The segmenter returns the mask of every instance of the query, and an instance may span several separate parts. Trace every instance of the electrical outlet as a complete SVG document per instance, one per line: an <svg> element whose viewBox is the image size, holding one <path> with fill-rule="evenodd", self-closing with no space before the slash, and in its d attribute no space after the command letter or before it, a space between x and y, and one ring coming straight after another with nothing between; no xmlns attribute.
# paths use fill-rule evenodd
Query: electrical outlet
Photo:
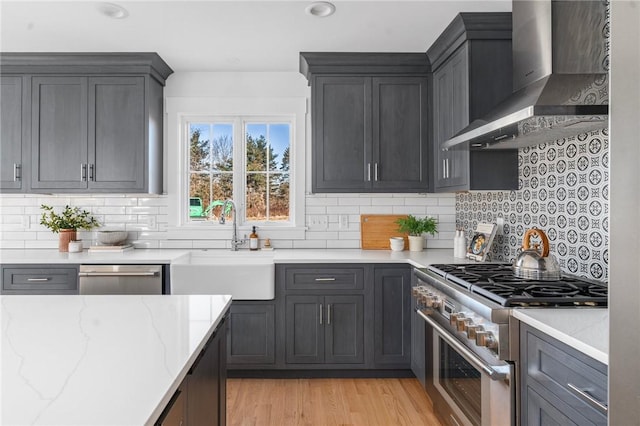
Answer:
<svg viewBox="0 0 640 426"><path fill-rule="evenodd" d="M340 216L339 214L339 228L342 229L348 229L349 225L349 216L345 214L341 214Z"/></svg>
<svg viewBox="0 0 640 426"><path fill-rule="evenodd" d="M327 229L328 223L328 219L327 215L312 215L308 217L308 227L311 229Z"/></svg>

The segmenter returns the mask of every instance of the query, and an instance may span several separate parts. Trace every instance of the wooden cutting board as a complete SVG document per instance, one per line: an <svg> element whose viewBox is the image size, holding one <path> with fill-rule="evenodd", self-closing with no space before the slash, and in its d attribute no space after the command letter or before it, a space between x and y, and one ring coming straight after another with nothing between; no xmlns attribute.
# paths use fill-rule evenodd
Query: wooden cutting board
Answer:
<svg viewBox="0 0 640 426"><path fill-rule="evenodd" d="M394 222L399 218L404 218L408 215L361 215L360 227L361 233L361 249L381 249L390 250L390 243L389 238L395 236L400 236L404 237L406 250L408 247L408 241L407 234L398 232L398 225Z"/></svg>

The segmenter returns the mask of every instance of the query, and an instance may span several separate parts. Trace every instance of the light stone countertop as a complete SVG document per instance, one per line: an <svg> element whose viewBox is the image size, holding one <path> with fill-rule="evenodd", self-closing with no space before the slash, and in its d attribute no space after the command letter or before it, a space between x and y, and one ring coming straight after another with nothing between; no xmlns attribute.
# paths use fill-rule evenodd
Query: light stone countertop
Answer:
<svg viewBox="0 0 640 426"><path fill-rule="evenodd" d="M156 421L232 302L230 296L177 296L169 295L131 296L50 296L0 296L1 354L1 408L0 425L151 425Z"/></svg>
<svg viewBox="0 0 640 426"><path fill-rule="evenodd" d="M515 317L587 354L602 362L607 363L608 357L608 310L599 308L586 308L582 309L514 309L512 313ZM421 252L393 252L389 250L331 249L276 249L272 251L261 251L259 256L273 256L274 263L404 263L416 267L425 267L431 264L442 263L469 263L465 259L453 258L452 249L427 249ZM191 253L226 254L232 253L227 249L192 250L170 249L137 249L119 253L89 253L85 250L81 253L60 253L54 249L42 249L8 250L0 250L0 263L14 263L18 264L41 263L83 264L81 263L125 264L148 263L183 263ZM583 332L578 332L582 325L586 326ZM240 251L248 254L248 250Z"/></svg>
<svg viewBox="0 0 640 426"><path fill-rule="evenodd" d="M523 308L512 310L512 316L529 325L580 351L608 366L609 340L609 309L597 308L577 308L543 309Z"/></svg>

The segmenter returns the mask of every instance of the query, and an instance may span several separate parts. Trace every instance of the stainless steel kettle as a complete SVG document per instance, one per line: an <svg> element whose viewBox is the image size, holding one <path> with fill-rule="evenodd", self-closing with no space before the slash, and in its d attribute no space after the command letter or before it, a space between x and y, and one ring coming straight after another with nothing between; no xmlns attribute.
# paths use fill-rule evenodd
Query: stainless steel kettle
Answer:
<svg viewBox="0 0 640 426"><path fill-rule="evenodd" d="M540 229L534 228L526 231L523 240L522 250L513 262L514 275L520 278L546 281L557 280L561 278L561 273L559 264L555 257L549 254L549 241L547 235ZM535 244L531 246L531 237L536 237L540 240L540 244Z"/></svg>

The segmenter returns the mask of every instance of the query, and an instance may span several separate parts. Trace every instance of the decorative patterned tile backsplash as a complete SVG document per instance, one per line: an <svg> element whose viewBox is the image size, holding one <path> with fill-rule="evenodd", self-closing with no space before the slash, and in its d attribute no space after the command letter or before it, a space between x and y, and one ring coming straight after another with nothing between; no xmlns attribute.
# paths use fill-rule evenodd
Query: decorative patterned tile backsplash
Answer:
<svg viewBox="0 0 640 426"><path fill-rule="evenodd" d="M511 262L515 259L526 229L536 227L545 231L549 237L551 253L556 256L563 271L601 281L608 281L609 199L609 151L608 129L559 140L549 144L524 148L519 151L519 169L520 191L460 193L456 195L456 226L464 228L468 239L479 222L496 223L501 216L504 220L503 230L495 238L490 256L492 261Z"/></svg>

